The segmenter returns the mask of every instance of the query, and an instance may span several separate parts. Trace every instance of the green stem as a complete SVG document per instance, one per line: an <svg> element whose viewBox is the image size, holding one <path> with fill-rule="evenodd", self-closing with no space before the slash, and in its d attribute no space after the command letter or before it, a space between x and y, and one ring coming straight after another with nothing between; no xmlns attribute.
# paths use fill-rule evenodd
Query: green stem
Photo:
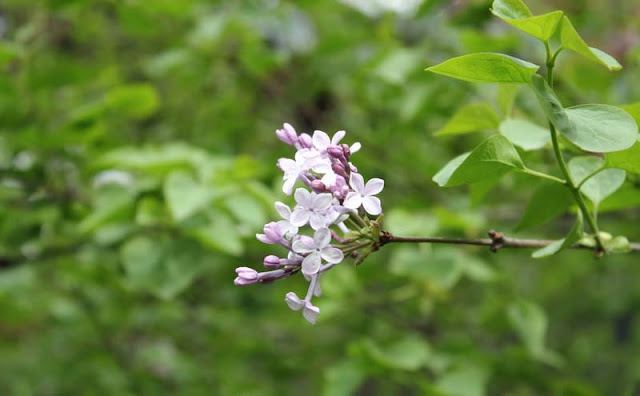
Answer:
<svg viewBox="0 0 640 396"><path fill-rule="evenodd" d="M520 172L541 178L542 178L558 183L562 184L566 184L566 181L562 179L540 172L527 168L523 168L525 169L519 169Z"/></svg>
<svg viewBox="0 0 640 396"><path fill-rule="evenodd" d="M549 125L554 154L561 171L566 180L566 184L583 214L593 233L595 238L598 251L603 252L605 251L603 243L601 239L597 223L593 214L588 208L584 199L579 190L579 186L577 186L570 173L559 146L558 135L554 126L550 121ZM553 87L553 72L556 58L562 49L562 46L552 55L548 41L544 41L547 57L546 61L547 71L547 82L552 89Z"/></svg>

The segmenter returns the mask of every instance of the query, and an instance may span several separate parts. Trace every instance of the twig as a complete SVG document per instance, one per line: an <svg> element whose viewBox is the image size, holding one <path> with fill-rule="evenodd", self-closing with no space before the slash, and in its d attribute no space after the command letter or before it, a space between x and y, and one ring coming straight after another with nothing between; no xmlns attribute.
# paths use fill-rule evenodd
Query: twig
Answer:
<svg viewBox="0 0 640 396"><path fill-rule="evenodd" d="M488 246L492 252L496 252L502 248L541 248L546 246L555 241L552 240L525 239L505 237L504 234L492 230L488 232L489 238L474 239L460 238L436 237L410 237L396 236L384 230L380 237L380 246L390 243L426 243ZM578 243L571 246L570 248L591 250L597 253L598 249L596 246L590 246ZM640 252L640 243L630 243L631 251Z"/></svg>

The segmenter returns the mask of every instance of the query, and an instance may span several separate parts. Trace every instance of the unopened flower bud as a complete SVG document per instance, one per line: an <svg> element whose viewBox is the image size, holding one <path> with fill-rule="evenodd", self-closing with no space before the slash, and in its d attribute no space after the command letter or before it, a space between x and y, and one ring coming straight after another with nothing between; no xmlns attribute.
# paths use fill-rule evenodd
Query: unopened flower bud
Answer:
<svg viewBox="0 0 640 396"><path fill-rule="evenodd" d="M305 133L302 133L298 138L298 144L299 148L308 148L308 149L313 147L313 143L312 138L311 136Z"/></svg>
<svg viewBox="0 0 640 396"><path fill-rule="evenodd" d="M298 140L297 134L294 128L288 123L284 123L283 128L276 130L276 136L283 142L290 145L295 146Z"/></svg>
<svg viewBox="0 0 640 396"><path fill-rule="evenodd" d="M234 284L237 286L244 286L257 283L259 278L257 271L253 269L246 267L239 267L235 270L238 276L234 279Z"/></svg>
<svg viewBox="0 0 640 396"><path fill-rule="evenodd" d="M265 234L256 234L257 239L262 242L268 244L277 244L282 242L283 236L279 226L276 222L270 222L265 225L263 229Z"/></svg>
<svg viewBox="0 0 640 396"><path fill-rule="evenodd" d="M351 152L350 147L346 144L341 144L341 146L343 153L347 160L348 160L351 154Z"/></svg>
<svg viewBox="0 0 640 396"><path fill-rule="evenodd" d="M320 180L316 180L318 179L311 181L310 185L314 192L318 193L322 193L326 191L326 187L324 183Z"/></svg>
<svg viewBox="0 0 640 396"><path fill-rule="evenodd" d="M265 257L263 262L264 266L268 269L277 269L280 265L280 258L274 255L270 255Z"/></svg>
<svg viewBox="0 0 640 396"><path fill-rule="evenodd" d="M342 177L346 178L347 176L345 169L345 168L342 164L338 162L335 162L331 164L331 165L333 172Z"/></svg>
<svg viewBox="0 0 640 396"><path fill-rule="evenodd" d="M344 152L343 148L337 145L330 145L327 149L327 153L332 157L339 160L339 159L344 158Z"/></svg>

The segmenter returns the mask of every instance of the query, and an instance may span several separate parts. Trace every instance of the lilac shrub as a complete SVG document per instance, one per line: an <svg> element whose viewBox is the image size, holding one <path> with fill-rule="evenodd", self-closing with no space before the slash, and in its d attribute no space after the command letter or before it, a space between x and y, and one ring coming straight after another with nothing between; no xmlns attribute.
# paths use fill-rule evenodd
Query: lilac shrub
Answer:
<svg viewBox="0 0 640 396"><path fill-rule="evenodd" d="M294 292L286 293L285 301L292 310L301 311L305 319L315 325L320 309L311 303L312 297L321 295L319 279L323 273L341 263L348 257L354 258L357 264L372 250L377 248L382 210L380 199L375 196L383 190L384 180L375 177L365 183L365 179L351 161L351 155L361 150L360 142L349 145L340 142L346 135L345 131L337 131L331 139L325 132L317 130L311 135L304 133L298 135L292 125L285 123L282 129L276 130L276 137L297 150L293 159L283 157L277 161L278 168L284 173L282 191L289 196L293 194L296 204L293 209L281 202L275 202L275 208L282 219L265 224L262 233L255 236L264 244L279 245L287 250L286 259L273 255L266 256L262 265L270 271L259 272L247 267L236 268L235 286L244 286L259 283L270 283L300 272L309 283L308 292L303 300ZM368 216L378 216L375 220Z"/></svg>

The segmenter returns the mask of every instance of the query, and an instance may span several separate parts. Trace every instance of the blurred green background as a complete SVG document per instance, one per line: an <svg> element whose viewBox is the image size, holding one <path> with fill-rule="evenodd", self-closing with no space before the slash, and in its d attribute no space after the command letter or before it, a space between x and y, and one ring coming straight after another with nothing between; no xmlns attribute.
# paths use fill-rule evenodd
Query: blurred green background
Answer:
<svg viewBox="0 0 640 396"><path fill-rule="evenodd" d="M383 177L387 187L381 195L388 228L397 234L481 237L491 228L527 237L559 238L572 226L571 214L518 233L514 231L538 181L519 175L507 177L482 197L483 189L439 189L430 178L452 157L470 149L495 130L446 139L432 136L461 105L477 102L496 103L496 86L470 84L423 72L425 68L450 57L478 51L505 52L542 65L544 48L490 15L490 1L278 0L215 1L197 0L4 0L0 6L0 395L460 395L640 395L638 256L622 255L595 260L589 252L567 252L537 262L526 252L450 246L387 246L356 268L345 263L324 276L319 323L313 327L283 303L286 291L305 292L307 283L299 276L271 285L233 287L235 266L260 268L264 255L282 252L254 240L264 223L277 218L272 202L284 199L276 160L294 153L275 138L274 130L289 121L301 132L347 130L347 142L361 141L363 149L352 158L365 177ZM626 68L616 74L568 52L560 55L556 86L565 104L596 103L622 104L640 101L640 4L634 0L529 0L534 14L564 9L587 42L614 55ZM640 242L640 177L630 174L625 187L604 203L601 228ZM532 96L521 88L514 112L544 122ZM552 155L547 151L523 154L535 169L553 171Z"/></svg>

